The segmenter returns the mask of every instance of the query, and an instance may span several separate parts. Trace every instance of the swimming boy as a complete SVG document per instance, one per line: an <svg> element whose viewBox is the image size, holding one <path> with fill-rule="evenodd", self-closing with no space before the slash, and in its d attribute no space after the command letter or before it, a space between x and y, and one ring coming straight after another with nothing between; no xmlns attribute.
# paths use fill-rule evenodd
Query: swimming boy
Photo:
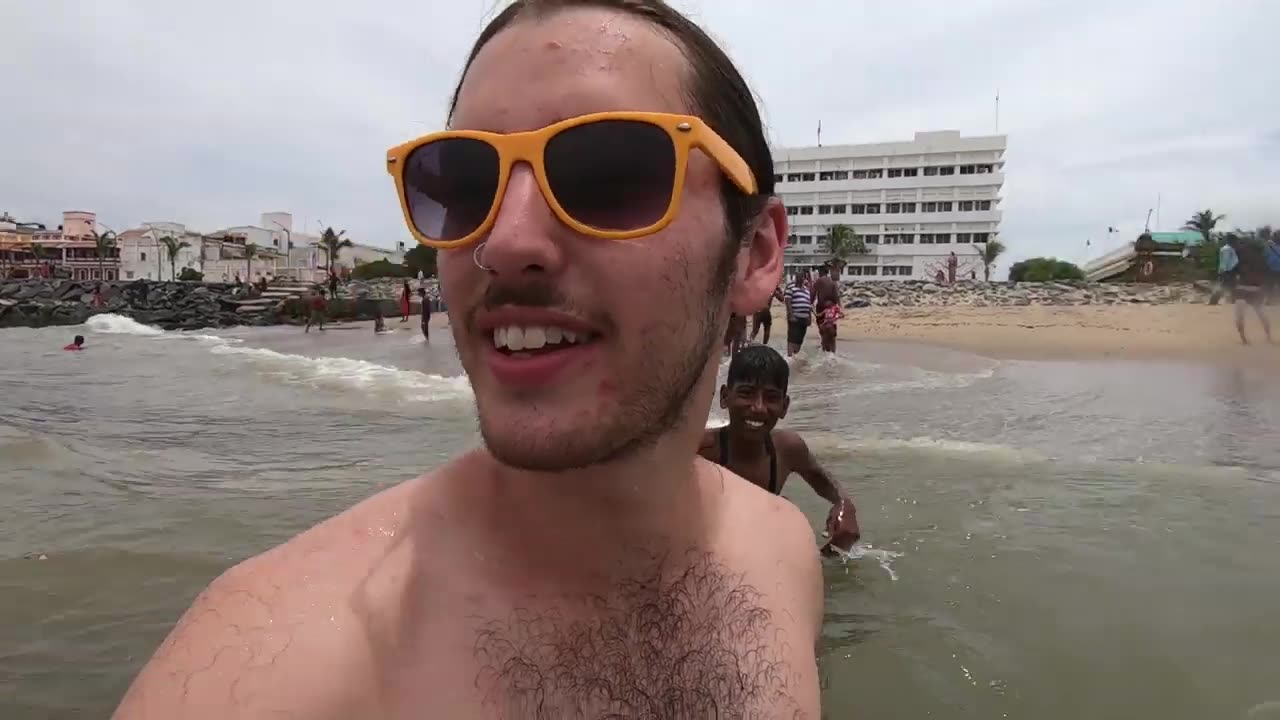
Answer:
<svg viewBox="0 0 1280 720"><path fill-rule="evenodd" d="M702 457L725 467L774 495L779 495L791 473L798 474L822 497L833 504L825 526L830 539L823 551L830 554L832 546L847 551L860 537L855 505L848 495L813 456L804 440L795 432L775 429L777 422L785 416L791 402L788 395L789 367L786 361L776 350L764 345L753 345L744 348L734 355L729 367L727 381L720 389L720 406L728 411L729 425L706 431L698 451Z"/></svg>

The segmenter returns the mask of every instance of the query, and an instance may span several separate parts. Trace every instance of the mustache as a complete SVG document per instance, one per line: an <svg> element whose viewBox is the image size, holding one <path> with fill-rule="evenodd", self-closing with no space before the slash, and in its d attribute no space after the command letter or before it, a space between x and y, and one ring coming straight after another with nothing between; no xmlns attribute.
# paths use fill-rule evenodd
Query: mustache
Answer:
<svg viewBox="0 0 1280 720"><path fill-rule="evenodd" d="M575 301L551 279L516 282L493 282L488 285L479 301L468 314L468 321L474 324L475 316L481 311L492 311L502 307L526 307L550 309L577 317L607 332L614 330L614 324L609 317L590 305Z"/></svg>

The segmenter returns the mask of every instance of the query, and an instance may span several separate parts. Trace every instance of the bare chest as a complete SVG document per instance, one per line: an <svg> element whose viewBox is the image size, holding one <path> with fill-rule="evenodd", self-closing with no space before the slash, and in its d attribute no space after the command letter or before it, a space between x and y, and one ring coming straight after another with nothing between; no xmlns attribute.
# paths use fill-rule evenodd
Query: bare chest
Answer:
<svg viewBox="0 0 1280 720"><path fill-rule="evenodd" d="M598 593L517 597L497 588L484 588L459 577L432 592L402 594L405 605L384 614L383 626L371 633L371 657L382 715L397 718L443 717L456 718L775 718L800 716L793 698L812 657L792 656L797 648L803 653L810 643L756 586L706 558L675 571L659 566L648 576L624 579Z"/></svg>

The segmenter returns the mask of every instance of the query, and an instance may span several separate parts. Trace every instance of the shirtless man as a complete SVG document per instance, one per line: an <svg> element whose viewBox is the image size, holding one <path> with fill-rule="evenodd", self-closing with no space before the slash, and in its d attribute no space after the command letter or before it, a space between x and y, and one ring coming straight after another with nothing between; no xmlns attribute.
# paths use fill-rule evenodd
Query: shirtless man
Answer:
<svg viewBox="0 0 1280 720"><path fill-rule="evenodd" d="M815 646L822 618L822 581L812 528L795 506L698 457L728 317L761 308L781 277L787 215L773 191L773 162L751 91L723 52L696 26L658 0L517 0L483 29L451 105L449 128L494 133L471 141L435 135L389 150L388 164L415 238L435 247L456 350L473 389L483 445L414 480L401 484L226 572L198 597L137 678L116 713L117 719L332 718L819 718ZM487 143L539 148L497 179L499 155ZM572 119L543 151L536 136L513 136ZM671 163L688 158L676 209ZM615 110L666 114L581 118ZM610 228L628 235L626 243L600 236Z"/></svg>
<svg viewBox="0 0 1280 720"><path fill-rule="evenodd" d="M790 400L788 395L789 367L785 359L774 349L759 344L742 349L731 361L725 384L720 389L720 404L729 414L729 425L705 431L699 453L703 457L724 467L775 495L779 495L791 474L799 474L817 494L833 504L825 526L830 541L823 549L824 554L830 553L833 546L847 552L860 537L855 505L844 490L816 460L803 439L795 432L774 429L777 422L786 415Z"/></svg>

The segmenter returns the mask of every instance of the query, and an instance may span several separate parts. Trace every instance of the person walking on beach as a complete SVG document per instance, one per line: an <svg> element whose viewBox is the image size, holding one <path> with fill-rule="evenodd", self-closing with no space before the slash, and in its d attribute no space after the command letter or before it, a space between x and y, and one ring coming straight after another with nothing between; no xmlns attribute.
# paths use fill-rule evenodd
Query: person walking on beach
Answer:
<svg viewBox="0 0 1280 720"><path fill-rule="evenodd" d="M330 270L328 280L330 298L331 297L337 300L339 280L337 272L331 268Z"/></svg>
<svg viewBox="0 0 1280 720"><path fill-rule="evenodd" d="M766 303L765 307L754 314L750 339L754 343L758 333L763 329L763 335L761 342L767 346L770 337L772 318L772 303L775 299L779 301L783 301L783 294L781 288L775 288Z"/></svg>
<svg viewBox="0 0 1280 720"><path fill-rule="evenodd" d="M949 284L954 284L956 280L958 265L958 258L953 250L949 255L946 261L947 273L947 280Z"/></svg>
<svg viewBox="0 0 1280 720"><path fill-rule="evenodd" d="M787 334L787 353L788 357L795 355L800 350L809 326L812 322L812 304L807 271L802 271L795 276L792 285L788 287L785 297L786 312L788 329Z"/></svg>
<svg viewBox="0 0 1280 720"><path fill-rule="evenodd" d="M774 190L774 164L752 92L727 56L702 29L661 0L514 0L487 24L468 58L442 131L391 149L385 158L414 238L435 249L458 357L474 396L481 444L433 468L227 571L202 592L140 673L116 712L116 720L292 717L297 718L818 718L821 713L816 651L823 619L823 582L813 527L795 506L697 455L715 390L720 348L730 316L761 308L781 278L788 217Z"/></svg>
<svg viewBox="0 0 1280 720"><path fill-rule="evenodd" d="M1231 291L1231 295L1234 306L1234 317L1237 330L1242 343L1249 344L1245 327L1245 309L1247 305L1252 308L1262 327L1267 341L1273 343L1270 323L1264 307L1270 278L1263 247L1248 241L1241 242L1235 235L1228 235L1223 247L1232 247L1237 254L1236 275Z"/></svg>
<svg viewBox="0 0 1280 720"><path fill-rule="evenodd" d="M1228 236L1221 244L1218 255L1217 272L1217 281L1208 301L1209 305L1217 305L1223 295L1231 291L1235 284L1239 260L1235 243L1234 236Z"/></svg>
<svg viewBox="0 0 1280 720"><path fill-rule="evenodd" d="M813 285L813 294L814 308L817 318L821 350L834 354L836 345L836 336L838 328L840 297L837 284L829 275L829 269L826 264L818 267L818 276Z"/></svg>
<svg viewBox="0 0 1280 720"><path fill-rule="evenodd" d="M409 321L411 306L411 289L408 279L403 281L400 303L402 316L401 321L403 323Z"/></svg>
<svg viewBox="0 0 1280 720"><path fill-rule="evenodd" d="M317 290L310 300L310 310L304 333L309 333L313 324L318 325L318 330L323 331L325 318L327 310L327 303L325 295L325 290L321 288Z"/></svg>
<svg viewBox="0 0 1280 720"><path fill-rule="evenodd" d="M699 450L701 456L730 470L774 495L779 495L791 474L799 474L817 494L832 504L825 524L829 542L823 549L826 554L836 548L847 553L860 537L855 505L848 495L816 459L801 436L794 432L776 429L776 425L787 413L791 402L787 392L790 370L786 360L775 350L765 345L753 345L745 348L732 357L725 382L720 388L719 401L730 417L727 426L705 430Z"/></svg>
<svg viewBox="0 0 1280 720"><path fill-rule="evenodd" d="M421 330L425 340L429 341L429 326L432 310L430 301L424 288L420 288L418 292L419 294L422 309L421 314Z"/></svg>

